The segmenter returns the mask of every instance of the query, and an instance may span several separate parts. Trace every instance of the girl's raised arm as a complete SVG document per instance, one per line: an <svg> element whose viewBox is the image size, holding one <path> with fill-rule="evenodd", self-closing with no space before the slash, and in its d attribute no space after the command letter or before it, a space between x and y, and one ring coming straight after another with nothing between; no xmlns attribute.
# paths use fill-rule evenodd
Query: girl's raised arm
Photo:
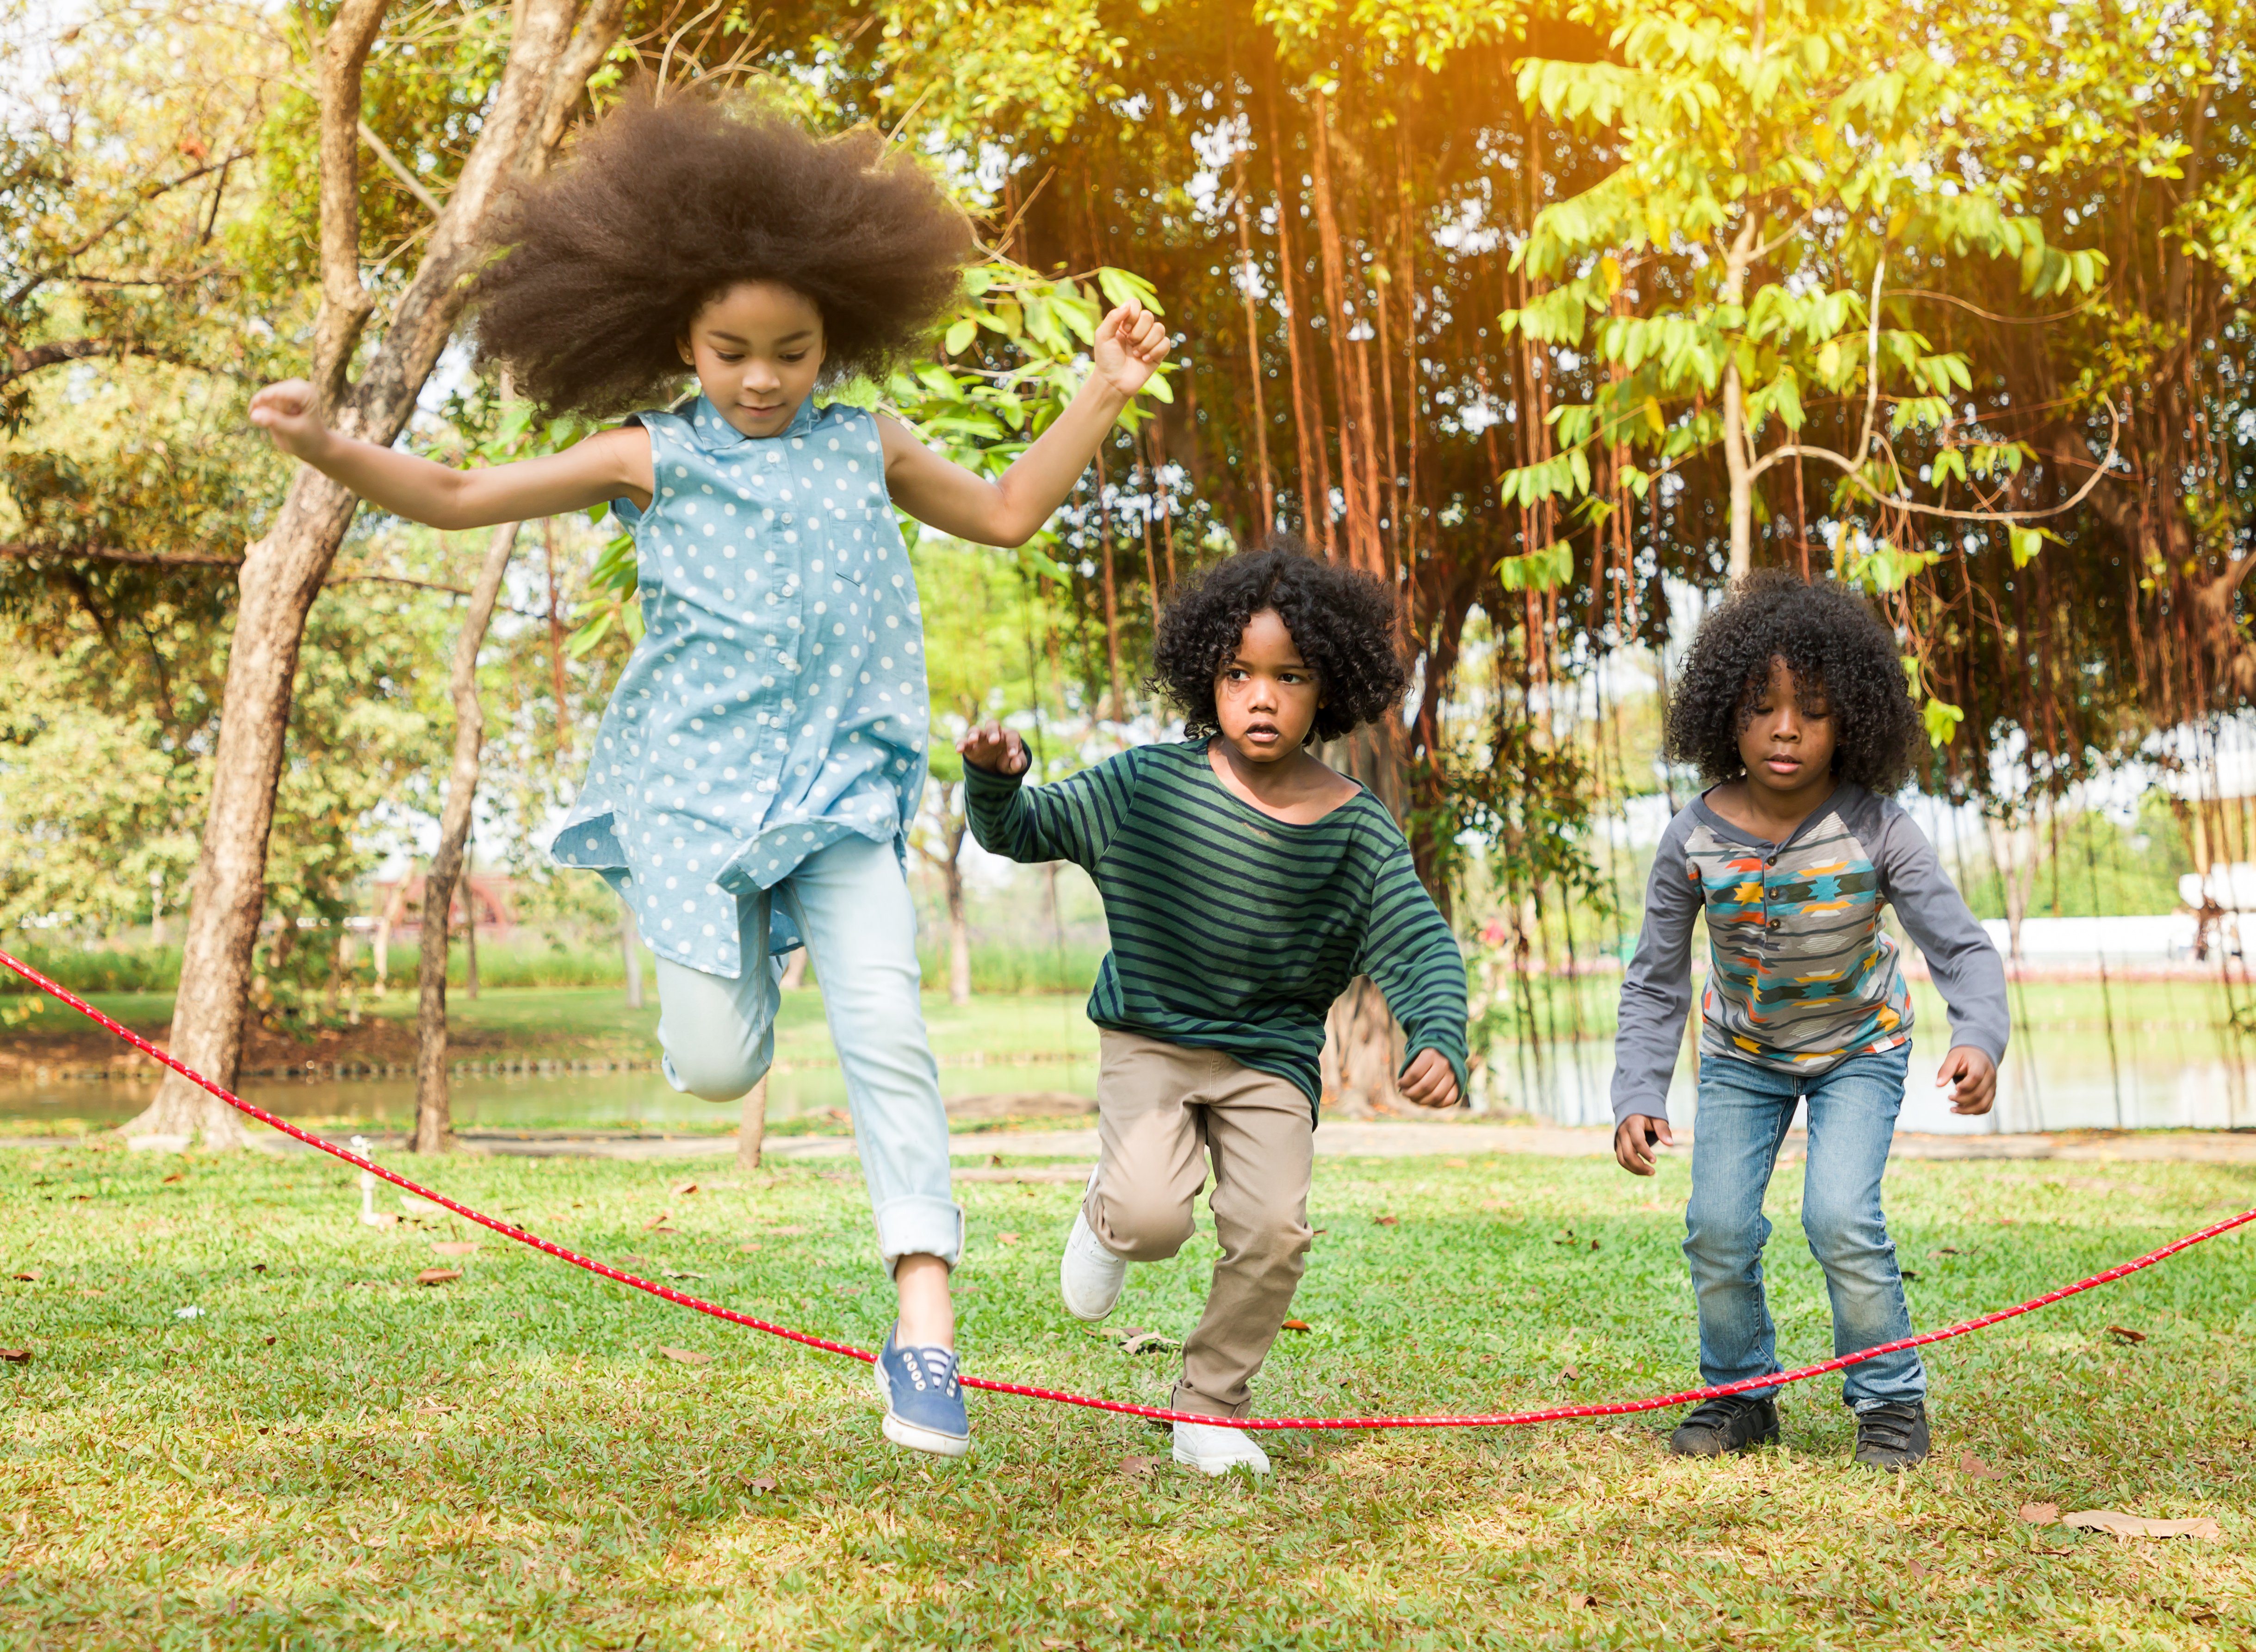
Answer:
<svg viewBox="0 0 2256 1652"><path fill-rule="evenodd" d="M1037 533L1069 494L1129 399L1147 382L1170 347L1167 331L1160 320L1132 301L1106 315L1092 343L1093 371L1064 413L996 482L989 482L927 448L899 421L880 417L888 489L895 503L921 522L956 538L1014 549Z"/></svg>
<svg viewBox="0 0 2256 1652"><path fill-rule="evenodd" d="M341 436L321 422L311 383L293 379L266 387L251 398L250 419L267 431L279 448L318 469L384 511L443 531L459 531L562 514L624 496L641 508L649 504L653 483L649 437L638 426L604 431L557 454L463 472L363 440Z"/></svg>

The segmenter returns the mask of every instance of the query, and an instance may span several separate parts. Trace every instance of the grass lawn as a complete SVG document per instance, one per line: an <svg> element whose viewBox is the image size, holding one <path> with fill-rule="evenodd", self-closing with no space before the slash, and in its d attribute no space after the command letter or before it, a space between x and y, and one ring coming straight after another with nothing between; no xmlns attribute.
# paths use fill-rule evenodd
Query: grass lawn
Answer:
<svg viewBox="0 0 2256 1652"><path fill-rule="evenodd" d="M434 1254L459 1223L358 1227L352 1171L326 1159L173 1158L88 1148L12 1151L0 1163L0 1258L7 1342L33 1357L0 1368L8 1507L0 1537L0 1642L13 1647L1265 1647L2212 1648L2256 1638L2250 1235L2231 1235L2128 1282L1933 1352L1938 1452L1900 1480L1855 1471L1834 1384L1789 1391L1785 1448L1718 1466L1669 1459L1655 1418L1491 1432L1270 1437L1276 1475L1211 1483L1173 1467L1147 1425L1011 1399L975 1399L975 1455L941 1464L883 1445L864 1368L691 1316L492 1238L460 1260ZM1258 1397L1270 1413L1480 1409L1632 1395L1693 1382L1690 1298L1678 1248L1686 1166L1636 1185L1600 1163L1517 1158L1321 1163L1309 1276ZM679 1191L679 1166L468 1159L430 1167L441 1187L602 1257L690 1276L688 1290L867 1346L888 1320L858 1175L799 1167ZM2210 1167L1904 1163L1889 1182L1916 1318L1928 1325L2034 1295L2256 1200L2256 1173ZM1157 1401L1172 1374L1167 1356L1127 1356L1064 1317L1054 1300L1054 1261L1075 1194L1059 1185L968 1184L963 1340L973 1372ZM1774 1198L1773 1302L1791 1360L1829 1347L1821 1278L1800 1245L1791 1177ZM2125 1543L2018 1519L2027 1501L2220 1520L2222 1542ZM1177 1262L1136 1269L1116 1320L1181 1334L1202 1297L1209 1248L1195 1242ZM443 1262L461 1280L419 1290L416 1270ZM1956 1466L1970 1450L1998 1478Z"/></svg>

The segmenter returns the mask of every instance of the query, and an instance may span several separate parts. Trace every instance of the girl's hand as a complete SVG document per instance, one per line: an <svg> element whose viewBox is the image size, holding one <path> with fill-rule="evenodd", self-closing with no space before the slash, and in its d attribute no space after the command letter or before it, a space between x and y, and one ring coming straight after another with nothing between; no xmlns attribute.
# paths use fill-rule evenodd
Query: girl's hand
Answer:
<svg viewBox="0 0 2256 1652"><path fill-rule="evenodd" d="M991 722L969 730L956 743L956 750L967 764L990 773L1012 775L1025 772L1031 760L1023 742L1017 734Z"/></svg>
<svg viewBox="0 0 2256 1652"><path fill-rule="evenodd" d="M249 406L250 421L265 430L280 450L301 460L309 460L324 447L330 432L318 414L315 389L305 379L293 379L265 387L253 397Z"/></svg>
<svg viewBox="0 0 2256 1652"><path fill-rule="evenodd" d="M1985 1114L1992 1108L1996 1087L1996 1065L1985 1051L1971 1046L1956 1046L1949 1051L1937 1072L1936 1086L1952 1085L1950 1095L1953 1114L1973 1116Z"/></svg>
<svg viewBox="0 0 2256 1652"><path fill-rule="evenodd" d="M1625 1119L1617 1129L1613 1143L1618 1164L1634 1175L1649 1177L1656 1172L1655 1142L1674 1147L1670 1128L1666 1118L1633 1114Z"/></svg>
<svg viewBox="0 0 2256 1652"><path fill-rule="evenodd" d="M1440 1110L1457 1106L1460 1097L1455 1073L1447 1059L1438 1051L1430 1048L1421 1051L1398 1082L1399 1090L1406 1099L1421 1107Z"/></svg>
<svg viewBox="0 0 2256 1652"><path fill-rule="evenodd" d="M1132 299L1106 315L1097 330L1092 346L1094 376L1124 397L1133 397L1148 381L1172 346L1165 324Z"/></svg>

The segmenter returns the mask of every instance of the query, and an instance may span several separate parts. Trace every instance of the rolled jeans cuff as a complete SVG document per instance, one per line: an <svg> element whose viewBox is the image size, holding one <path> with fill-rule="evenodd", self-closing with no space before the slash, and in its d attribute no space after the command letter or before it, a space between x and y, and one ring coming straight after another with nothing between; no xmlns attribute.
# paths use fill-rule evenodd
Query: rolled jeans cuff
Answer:
<svg viewBox="0 0 2256 1652"><path fill-rule="evenodd" d="M925 1195L909 1195L888 1200L875 1208L875 1224L880 1255L889 1275L903 1255L927 1255L939 1257L953 1269L961 1258L964 1233L964 1217L962 1208L950 1200Z"/></svg>

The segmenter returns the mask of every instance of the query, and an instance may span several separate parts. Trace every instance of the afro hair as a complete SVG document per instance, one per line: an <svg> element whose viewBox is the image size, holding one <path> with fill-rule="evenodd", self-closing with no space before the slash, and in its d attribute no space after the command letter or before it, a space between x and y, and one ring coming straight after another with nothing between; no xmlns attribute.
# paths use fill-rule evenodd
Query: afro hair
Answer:
<svg viewBox="0 0 2256 1652"><path fill-rule="evenodd" d="M645 89L628 97L580 140L563 165L511 194L490 233L502 255L485 268L472 287L479 366L511 369L517 391L552 417L571 411L599 418L669 401L687 376L676 344L704 305L742 282L772 281L805 296L823 316L826 381L879 375L911 351L959 294L962 268L974 248L969 224L922 167L866 127L828 140L812 136L760 102L680 93L658 102Z"/></svg>
<svg viewBox="0 0 2256 1652"><path fill-rule="evenodd" d="M1398 605L1378 578L1315 559L1295 539L1280 532L1258 550L1237 554L1210 566L1180 590L1160 617L1154 645L1154 672L1147 685L1182 710L1189 739L1219 734L1215 689L1218 671L1237 650L1251 616L1265 608L1276 611L1324 692L1309 738L1333 741L1399 706L1407 679L1393 639Z"/></svg>
<svg viewBox="0 0 2256 1652"><path fill-rule="evenodd" d="M1787 569L1773 567L1749 574L1700 624L1673 687L1666 723L1664 748L1670 759L1695 765L1710 784L1736 779L1745 772L1738 745L1774 660L1785 662L1807 704L1823 703L1835 722L1834 777L1885 796L1900 790L1910 769L1921 723L1908 689L1897 639L1862 599L1836 582L1807 582Z"/></svg>

